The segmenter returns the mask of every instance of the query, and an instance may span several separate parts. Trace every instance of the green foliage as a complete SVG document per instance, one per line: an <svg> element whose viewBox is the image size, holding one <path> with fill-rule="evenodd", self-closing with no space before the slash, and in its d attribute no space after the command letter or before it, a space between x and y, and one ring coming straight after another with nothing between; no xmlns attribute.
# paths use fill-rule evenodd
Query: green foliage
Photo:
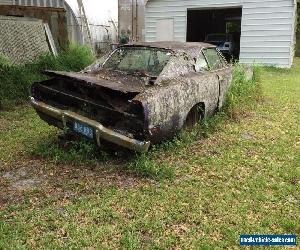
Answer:
<svg viewBox="0 0 300 250"><path fill-rule="evenodd" d="M10 66L10 64L9 59L5 57L5 56L0 53L0 69L2 69L6 67Z"/></svg>
<svg viewBox="0 0 300 250"><path fill-rule="evenodd" d="M229 117L238 119L238 117L249 110L255 106L257 102L262 96L261 86L259 82L259 67L253 65L253 77L251 80L247 80L246 74L246 70L245 66L240 64L236 64L234 68L233 74L233 78L231 86L227 95L227 98L225 106L223 110Z"/></svg>
<svg viewBox="0 0 300 250"><path fill-rule="evenodd" d="M62 133L64 134L54 133L53 136L46 135L44 139L37 142L31 150L30 154L35 157L43 158L56 164L67 164L78 165L82 164L94 167L101 162L103 163L116 157L114 155L99 149L99 147L94 143L82 137L76 136L67 132ZM160 179L173 179L174 175L174 168L165 162L159 163L152 160L149 160L146 154L138 155L134 155L132 152L124 152L123 158L131 158L125 168L129 173L143 178Z"/></svg>
<svg viewBox="0 0 300 250"><path fill-rule="evenodd" d="M296 56L299 57L300 57L300 40L299 40L296 45ZM300 36L299 35L299 37L300 37Z"/></svg>
<svg viewBox="0 0 300 250"><path fill-rule="evenodd" d="M84 139L80 140L71 140L67 138L69 134L64 134L63 136L59 136L51 137L47 139L41 141L33 148L31 152L33 156L39 157L50 160L54 163L58 164L62 164L71 163L75 165L80 164L83 162L87 165L92 167L96 165L98 161L106 159L106 155L104 152L100 151L98 147L93 143Z"/></svg>
<svg viewBox="0 0 300 250"><path fill-rule="evenodd" d="M130 171L139 176L147 178L158 179L173 179L174 177L174 167L169 164L170 163L164 162L156 162L156 161L149 158L147 154L143 154L141 155L137 155L136 157L127 167Z"/></svg>
<svg viewBox="0 0 300 250"><path fill-rule="evenodd" d="M82 46L71 44L68 50L61 52L58 57L55 57L51 54L47 54L40 57L36 64L39 69L48 69L62 71L74 71L76 72L81 70L93 63L95 61L95 57L90 48L86 46Z"/></svg>
<svg viewBox="0 0 300 250"><path fill-rule="evenodd" d="M6 102L11 102L18 103L22 102L28 98L31 85L35 82L45 80L46 78L42 73L42 71L47 69L51 70L72 71L79 71L92 63L95 59L91 51L88 47L76 45L70 45L69 49L62 52L56 57L51 54L42 55L41 57L34 62L23 65L11 65L8 60L1 55L0 57L0 109Z"/></svg>
<svg viewBox="0 0 300 250"><path fill-rule="evenodd" d="M297 0L297 32L299 35L300 31L300 0Z"/></svg>
<svg viewBox="0 0 300 250"><path fill-rule="evenodd" d="M230 22L226 22L226 33L229 33L240 32L241 28L241 24L240 22L232 21Z"/></svg>

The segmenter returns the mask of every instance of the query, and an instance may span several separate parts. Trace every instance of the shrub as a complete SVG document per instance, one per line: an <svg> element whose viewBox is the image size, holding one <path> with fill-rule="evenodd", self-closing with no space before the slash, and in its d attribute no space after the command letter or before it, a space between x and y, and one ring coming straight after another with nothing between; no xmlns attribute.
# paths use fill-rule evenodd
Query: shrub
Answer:
<svg viewBox="0 0 300 250"><path fill-rule="evenodd" d="M82 46L71 44L68 50L62 52L57 56L59 57L55 57L51 54L47 54L43 55L37 60L36 65L37 68L45 70L46 69L65 71L75 71L75 72L79 71L83 69L94 62L95 58L94 54L92 53L90 48L86 46Z"/></svg>
<svg viewBox="0 0 300 250"><path fill-rule="evenodd" d="M10 66L10 64L9 59L5 57L5 56L0 53L0 69Z"/></svg>
<svg viewBox="0 0 300 250"><path fill-rule="evenodd" d="M2 56L0 56L0 108L7 105L7 103L17 103L24 102L28 98L31 85L35 82L45 80L46 78L42 73L42 71L47 69L51 70L72 71L79 71L91 64L92 64L95 59L94 55L87 46L71 45L67 50L62 52L56 57L51 54L47 54L43 55L34 62L29 63L22 65L13 65L9 63L9 60Z"/></svg>

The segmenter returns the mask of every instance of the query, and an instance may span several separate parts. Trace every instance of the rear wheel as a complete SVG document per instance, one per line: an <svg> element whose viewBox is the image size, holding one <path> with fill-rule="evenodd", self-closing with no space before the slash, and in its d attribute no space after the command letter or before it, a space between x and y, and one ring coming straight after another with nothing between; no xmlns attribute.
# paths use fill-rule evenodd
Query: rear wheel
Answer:
<svg viewBox="0 0 300 250"><path fill-rule="evenodd" d="M184 129L189 130L193 129L195 126L201 122L204 116L204 106L200 104L193 107L188 114L184 125Z"/></svg>

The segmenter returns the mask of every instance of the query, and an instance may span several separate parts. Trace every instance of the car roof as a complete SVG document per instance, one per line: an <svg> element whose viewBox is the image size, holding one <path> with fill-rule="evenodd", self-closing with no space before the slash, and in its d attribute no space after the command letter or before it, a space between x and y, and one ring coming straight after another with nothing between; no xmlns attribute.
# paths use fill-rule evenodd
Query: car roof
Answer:
<svg viewBox="0 0 300 250"><path fill-rule="evenodd" d="M147 47L171 50L175 52L184 52L188 54L193 58L198 56L200 51L205 48L215 48L216 46L210 44L199 42L188 42L165 41L161 42L136 42L124 45L121 46L124 47L136 47L138 46L143 47Z"/></svg>

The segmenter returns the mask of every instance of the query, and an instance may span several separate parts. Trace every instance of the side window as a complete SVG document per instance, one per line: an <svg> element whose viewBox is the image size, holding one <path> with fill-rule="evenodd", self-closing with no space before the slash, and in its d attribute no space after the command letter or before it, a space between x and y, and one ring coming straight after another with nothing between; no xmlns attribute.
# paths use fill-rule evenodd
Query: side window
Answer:
<svg viewBox="0 0 300 250"><path fill-rule="evenodd" d="M228 64L227 60L225 58L220 51L217 51L219 57L223 65L223 67L226 67Z"/></svg>
<svg viewBox="0 0 300 250"><path fill-rule="evenodd" d="M215 48L208 48L210 49L206 49L203 51L206 58L208 62L209 66L209 67L211 70L215 70L223 68L224 66L223 60L221 60L221 58Z"/></svg>
<svg viewBox="0 0 300 250"><path fill-rule="evenodd" d="M202 52L199 57L196 59L195 68L196 72L201 72L206 71L208 70L208 66L206 60L203 55Z"/></svg>

